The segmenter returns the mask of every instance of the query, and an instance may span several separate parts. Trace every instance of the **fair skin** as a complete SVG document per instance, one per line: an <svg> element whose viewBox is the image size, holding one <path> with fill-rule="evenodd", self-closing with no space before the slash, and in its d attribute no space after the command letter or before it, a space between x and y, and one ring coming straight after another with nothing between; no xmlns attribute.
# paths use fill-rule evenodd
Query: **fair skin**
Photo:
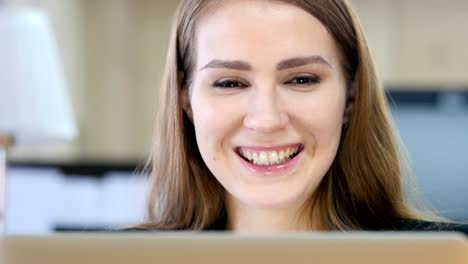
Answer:
<svg viewBox="0 0 468 264"><path fill-rule="evenodd" d="M195 127L197 143L201 154L209 169L227 191L228 228L237 232L269 232L305 230L320 223L310 223L298 217L304 204L312 197L315 190L335 158L340 139L346 100L346 86L338 49L334 40L321 23L314 17L300 8L280 2L256 0L224 1L208 11L197 24L196 39L196 62L188 91L189 111Z"/></svg>

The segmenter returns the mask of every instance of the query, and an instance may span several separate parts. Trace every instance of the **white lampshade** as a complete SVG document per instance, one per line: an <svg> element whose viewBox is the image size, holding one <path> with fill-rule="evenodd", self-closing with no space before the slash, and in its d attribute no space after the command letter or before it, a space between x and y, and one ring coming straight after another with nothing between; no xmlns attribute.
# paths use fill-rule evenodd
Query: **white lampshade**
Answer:
<svg viewBox="0 0 468 264"><path fill-rule="evenodd" d="M77 129L70 102L62 66L59 57L56 42L47 15L38 9L30 9L0 8L0 134L7 133L15 137L15 144L44 144L60 142L71 142L77 137Z"/></svg>

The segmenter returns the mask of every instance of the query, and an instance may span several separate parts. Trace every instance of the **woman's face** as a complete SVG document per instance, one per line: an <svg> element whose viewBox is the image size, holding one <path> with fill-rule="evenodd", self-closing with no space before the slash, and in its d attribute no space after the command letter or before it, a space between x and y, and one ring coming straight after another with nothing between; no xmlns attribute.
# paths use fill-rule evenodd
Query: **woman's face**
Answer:
<svg viewBox="0 0 468 264"><path fill-rule="evenodd" d="M224 1L207 12L197 25L196 38L196 62L189 91L189 99L199 150L208 168L227 191L228 195L233 201L258 208L283 208L302 205L313 193L334 160L340 139L346 98L346 87L338 49L332 37L317 19L305 11L292 5L270 1Z"/></svg>

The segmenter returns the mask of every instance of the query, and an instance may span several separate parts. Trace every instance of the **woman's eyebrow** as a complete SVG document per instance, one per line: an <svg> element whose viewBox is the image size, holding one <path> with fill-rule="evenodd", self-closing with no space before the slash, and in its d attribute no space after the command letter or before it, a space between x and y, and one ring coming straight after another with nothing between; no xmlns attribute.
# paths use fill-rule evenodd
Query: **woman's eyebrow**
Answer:
<svg viewBox="0 0 468 264"><path fill-rule="evenodd" d="M302 57L298 57L290 58L283 60L277 64L277 70L283 70L291 68L303 66L309 64L322 64L332 68L330 64L321 56L317 55L313 55L313 56Z"/></svg>
<svg viewBox="0 0 468 264"><path fill-rule="evenodd" d="M209 68L225 68L237 70L251 71L252 70L252 66L248 63L243 61L233 60L222 60L216 59L211 61L206 65L200 69L200 71Z"/></svg>
<svg viewBox="0 0 468 264"><path fill-rule="evenodd" d="M330 64L321 56L317 55L301 57L296 57L285 59L279 62L276 66L277 70L283 70L291 68L303 66L309 64L323 64L331 68L332 68ZM254 68L247 62L238 60L226 60L214 59L200 69L200 71L209 68L224 68L236 70L250 71Z"/></svg>

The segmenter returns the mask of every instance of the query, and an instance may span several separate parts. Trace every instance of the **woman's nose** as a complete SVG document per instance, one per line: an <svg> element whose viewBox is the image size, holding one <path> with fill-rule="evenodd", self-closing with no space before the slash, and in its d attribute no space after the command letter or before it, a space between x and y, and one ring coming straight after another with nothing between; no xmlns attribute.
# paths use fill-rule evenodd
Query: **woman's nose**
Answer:
<svg viewBox="0 0 468 264"><path fill-rule="evenodd" d="M277 92L271 90L262 92L257 90L257 91L253 93L246 110L246 115L244 119L244 126L251 130L266 133L273 132L281 129L287 126L289 119L287 112L285 111L286 107L281 101L277 93Z"/></svg>

